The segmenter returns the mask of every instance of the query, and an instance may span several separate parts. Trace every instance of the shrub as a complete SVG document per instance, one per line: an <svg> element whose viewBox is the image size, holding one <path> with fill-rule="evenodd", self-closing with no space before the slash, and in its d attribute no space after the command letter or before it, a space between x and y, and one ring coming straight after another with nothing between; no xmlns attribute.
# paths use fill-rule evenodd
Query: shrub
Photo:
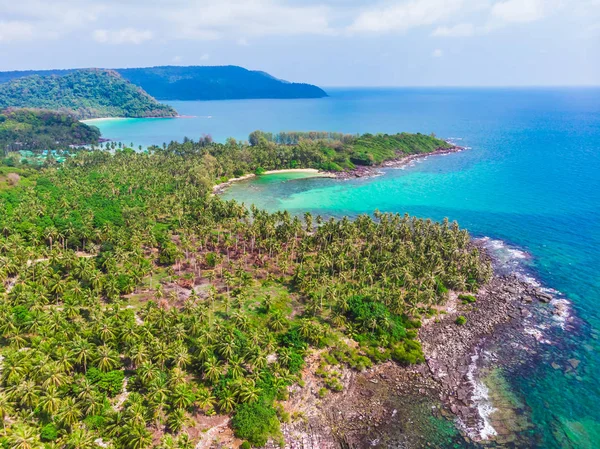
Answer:
<svg viewBox="0 0 600 449"><path fill-rule="evenodd" d="M93 415L85 418L84 422L88 428L97 430L102 429L104 428L105 424L105 417L98 415Z"/></svg>
<svg viewBox="0 0 600 449"><path fill-rule="evenodd" d="M251 445L248 441L244 441L240 446L240 449L251 449L252 446Z"/></svg>
<svg viewBox="0 0 600 449"><path fill-rule="evenodd" d="M474 295L466 294L461 294L457 297L461 300L462 300L463 304L467 304L474 303L476 302L476 298Z"/></svg>
<svg viewBox="0 0 600 449"><path fill-rule="evenodd" d="M215 267L217 263L218 257L215 253L211 252L210 252L205 255L205 262L208 267L213 268Z"/></svg>
<svg viewBox="0 0 600 449"><path fill-rule="evenodd" d="M466 317L462 316L458 316L455 322L458 325L464 325L467 321Z"/></svg>
<svg viewBox="0 0 600 449"><path fill-rule="evenodd" d="M424 357L421 346L419 342L414 340L405 340L404 342L400 343L393 348L391 356L397 362L403 364L415 364L424 362Z"/></svg>
<svg viewBox="0 0 600 449"><path fill-rule="evenodd" d="M256 176L257 175L261 175L265 173L266 171L265 169L261 167L257 167L255 171Z"/></svg>
<svg viewBox="0 0 600 449"><path fill-rule="evenodd" d="M40 434L40 437L42 441L47 442L56 441L58 437L58 431L54 423L48 423L42 427Z"/></svg>
<svg viewBox="0 0 600 449"><path fill-rule="evenodd" d="M89 368L85 376L94 384L95 384L100 391L106 393L109 397L113 397L121 392L124 378L124 372L120 370L116 370L103 373L96 368Z"/></svg>
<svg viewBox="0 0 600 449"><path fill-rule="evenodd" d="M232 420L232 426L237 437L248 440L253 446L264 446L270 437L276 436L279 432L279 423L274 408L270 405L263 403L265 402L260 400L251 404L247 403L240 406L237 411Z"/></svg>

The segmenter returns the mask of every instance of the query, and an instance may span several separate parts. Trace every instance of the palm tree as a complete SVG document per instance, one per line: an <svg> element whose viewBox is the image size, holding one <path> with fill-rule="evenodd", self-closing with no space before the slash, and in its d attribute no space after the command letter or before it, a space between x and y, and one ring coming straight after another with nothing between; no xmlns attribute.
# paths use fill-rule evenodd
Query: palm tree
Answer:
<svg viewBox="0 0 600 449"><path fill-rule="evenodd" d="M152 442L152 438L151 435L145 427L132 425L128 425L123 429L123 433L120 440L124 447L128 449L144 449L149 448Z"/></svg>
<svg viewBox="0 0 600 449"><path fill-rule="evenodd" d="M13 413L14 409L14 403L10 400L5 392L0 391L0 420L2 421L4 433L6 433L6 419Z"/></svg>
<svg viewBox="0 0 600 449"><path fill-rule="evenodd" d="M183 427L187 424L188 420L187 414L183 408L175 408L169 415L167 420L167 424L172 433L179 433Z"/></svg>
<svg viewBox="0 0 600 449"><path fill-rule="evenodd" d="M219 409L224 413L231 413L235 407L236 403L235 398L235 394L229 389L224 389L221 393L218 403Z"/></svg>
<svg viewBox="0 0 600 449"><path fill-rule="evenodd" d="M11 427L7 440L11 449L41 449L44 447L39 439L38 430L25 424L17 424Z"/></svg>
<svg viewBox="0 0 600 449"><path fill-rule="evenodd" d="M119 357L118 353L108 346L104 344L97 348L97 356L95 362L98 367L101 371L107 372L112 370L119 366Z"/></svg>

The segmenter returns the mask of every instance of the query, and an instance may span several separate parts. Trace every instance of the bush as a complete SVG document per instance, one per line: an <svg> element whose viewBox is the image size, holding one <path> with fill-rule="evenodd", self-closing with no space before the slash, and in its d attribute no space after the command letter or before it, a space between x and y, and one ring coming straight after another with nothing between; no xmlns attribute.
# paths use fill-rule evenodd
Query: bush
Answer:
<svg viewBox="0 0 600 449"><path fill-rule="evenodd" d="M274 408L270 405L263 403L265 402L260 400L251 404L242 404L238 409L232 420L232 426L237 437L248 440L253 446L264 446L270 437L276 436L279 432L280 426Z"/></svg>
<svg viewBox="0 0 600 449"><path fill-rule="evenodd" d="M210 252L205 255L205 262L208 267L213 268L217 265L218 260L218 256L214 252Z"/></svg>
<svg viewBox="0 0 600 449"><path fill-rule="evenodd" d="M467 321L466 317L462 316L458 316L455 322L458 325L464 325Z"/></svg>
<svg viewBox="0 0 600 449"><path fill-rule="evenodd" d="M100 391L106 393L109 397L113 397L120 393L122 389L124 378L124 372L120 370L111 371L104 373L93 367L87 370L86 377L94 384L95 384Z"/></svg>
<svg viewBox="0 0 600 449"><path fill-rule="evenodd" d="M257 175L261 175L265 173L266 171L265 169L261 167L257 167L255 171L256 176Z"/></svg>
<svg viewBox="0 0 600 449"><path fill-rule="evenodd" d="M391 354L393 359L397 362L403 364L414 364L421 363L425 361L421 346L419 342L414 340L405 340L404 342L399 344L394 347Z"/></svg>
<svg viewBox="0 0 600 449"><path fill-rule="evenodd" d="M244 441L240 446L240 449L251 449L252 446L251 445L248 441Z"/></svg>
<svg viewBox="0 0 600 449"><path fill-rule="evenodd" d="M58 438L58 431L56 427L53 423L48 423L42 427L40 434L40 437L42 441L47 442L56 441Z"/></svg>
<svg viewBox="0 0 600 449"><path fill-rule="evenodd" d="M461 294L457 297L464 303L462 304L469 304L474 303L476 302L476 298L474 295L466 294Z"/></svg>

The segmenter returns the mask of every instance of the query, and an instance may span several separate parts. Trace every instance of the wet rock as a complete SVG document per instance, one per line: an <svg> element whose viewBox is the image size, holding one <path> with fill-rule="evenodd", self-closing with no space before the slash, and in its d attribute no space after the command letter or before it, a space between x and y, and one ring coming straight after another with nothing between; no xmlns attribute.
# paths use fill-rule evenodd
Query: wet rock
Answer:
<svg viewBox="0 0 600 449"><path fill-rule="evenodd" d="M552 368L556 370L561 368L561 366L555 362L552 362L551 364Z"/></svg>

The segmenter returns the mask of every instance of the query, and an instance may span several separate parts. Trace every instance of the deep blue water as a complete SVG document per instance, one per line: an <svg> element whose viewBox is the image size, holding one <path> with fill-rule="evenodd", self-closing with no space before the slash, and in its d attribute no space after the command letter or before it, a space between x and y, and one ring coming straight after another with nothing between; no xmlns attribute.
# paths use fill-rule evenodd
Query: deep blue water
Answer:
<svg viewBox="0 0 600 449"><path fill-rule="evenodd" d="M572 303L573 313L584 321L555 335L561 340L546 347L546 358L528 371L512 374L509 385L524 404L536 428L532 431L536 447L600 447L600 389L597 377L600 372L600 271L600 88L556 89L329 89L330 98L314 100L269 100L172 103L181 114L200 116L190 119L105 122L99 124L105 137L145 144L210 134L218 141L230 136L243 140L254 129L277 132L283 130L326 130L348 132L435 132L438 137L463 139L457 142L472 149L457 154L429 158L405 170L388 170L383 177L344 182L325 179L287 180L264 178L232 187L225 195L271 209L285 208L298 212L308 209L327 215L369 213L375 209L413 214L424 217L455 219L475 235L501 239L526 251L532 257L526 262L544 284L562 292ZM571 357L582 361L576 370L565 370L563 360ZM552 360L560 361L558 370L549 365Z"/></svg>

